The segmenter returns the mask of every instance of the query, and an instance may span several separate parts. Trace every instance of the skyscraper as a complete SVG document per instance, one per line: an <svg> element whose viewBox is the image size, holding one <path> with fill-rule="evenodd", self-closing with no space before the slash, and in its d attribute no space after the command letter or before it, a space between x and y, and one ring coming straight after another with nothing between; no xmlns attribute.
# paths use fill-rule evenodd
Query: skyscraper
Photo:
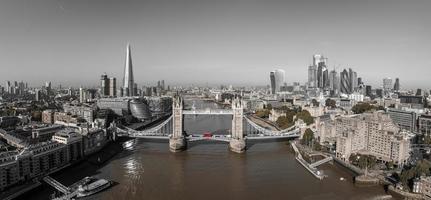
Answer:
<svg viewBox="0 0 431 200"><path fill-rule="evenodd" d="M323 89L324 89L330 86L329 79L329 72L327 69L327 58L326 58L321 55L315 54L317 55L313 55L313 65L316 70L317 68L315 75L316 79L316 84L318 88Z"/></svg>
<svg viewBox="0 0 431 200"><path fill-rule="evenodd" d="M79 101L80 103L84 103L87 102L88 97L87 90L81 87L79 89Z"/></svg>
<svg viewBox="0 0 431 200"><path fill-rule="evenodd" d="M102 74L101 77L100 90L101 96L106 97L104 96L109 96L109 88L110 88L109 84L109 80L107 74L105 73L106 74Z"/></svg>
<svg viewBox="0 0 431 200"><path fill-rule="evenodd" d="M350 73L345 69L340 73L340 92L346 94L350 94L352 93L351 88L352 88L351 85Z"/></svg>
<svg viewBox="0 0 431 200"><path fill-rule="evenodd" d="M388 94L392 89L393 88L392 79L388 77L389 78L384 78L383 81L383 92L386 94Z"/></svg>
<svg viewBox="0 0 431 200"><path fill-rule="evenodd" d="M399 91L400 89L400 87L399 78L396 78L395 81L394 87L394 91Z"/></svg>
<svg viewBox="0 0 431 200"><path fill-rule="evenodd" d="M271 90L271 94L275 94L276 83L275 82L275 71L271 71L270 74Z"/></svg>
<svg viewBox="0 0 431 200"><path fill-rule="evenodd" d="M340 82L338 76L338 72L337 74L336 70L332 70L329 75L329 89L333 91L334 91L335 94L338 93L339 89L339 84Z"/></svg>
<svg viewBox="0 0 431 200"><path fill-rule="evenodd" d="M115 77L111 77L110 79L109 77L109 96L112 97L116 97L116 90L117 92L116 84L116 79Z"/></svg>
<svg viewBox="0 0 431 200"><path fill-rule="evenodd" d="M357 89L358 85L357 73L350 68L349 69L349 75L350 89L350 93L352 93Z"/></svg>
<svg viewBox="0 0 431 200"><path fill-rule="evenodd" d="M372 97L372 87L370 85L366 85L365 91L365 95L369 97Z"/></svg>
<svg viewBox="0 0 431 200"><path fill-rule="evenodd" d="M123 95L126 96L134 96L134 82L132 64L131 53L130 44L127 45L126 55L125 66L123 82Z"/></svg>
<svg viewBox="0 0 431 200"><path fill-rule="evenodd" d="M309 65L308 72L308 86L311 88L316 88L317 86L317 67L313 65L311 65L310 67Z"/></svg>

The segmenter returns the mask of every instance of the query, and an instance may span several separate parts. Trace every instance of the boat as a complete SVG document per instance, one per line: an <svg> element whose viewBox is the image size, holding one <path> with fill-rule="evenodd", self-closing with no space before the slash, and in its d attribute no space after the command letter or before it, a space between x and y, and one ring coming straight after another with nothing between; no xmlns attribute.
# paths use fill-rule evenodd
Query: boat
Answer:
<svg viewBox="0 0 431 200"><path fill-rule="evenodd" d="M82 197L89 196L110 187L112 184L112 182L105 179L98 179L90 177L86 177L84 181L81 185L78 186L77 193L77 197Z"/></svg>

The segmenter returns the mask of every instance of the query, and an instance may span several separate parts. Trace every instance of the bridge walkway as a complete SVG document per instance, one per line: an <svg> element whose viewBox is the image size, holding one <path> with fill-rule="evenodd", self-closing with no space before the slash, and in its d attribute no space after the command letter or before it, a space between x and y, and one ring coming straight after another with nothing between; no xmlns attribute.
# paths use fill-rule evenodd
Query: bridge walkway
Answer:
<svg viewBox="0 0 431 200"><path fill-rule="evenodd" d="M44 177L43 179L45 182L53 187L64 194L69 194L70 192L70 188L67 187L57 181L51 177L49 176Z"/></svg>

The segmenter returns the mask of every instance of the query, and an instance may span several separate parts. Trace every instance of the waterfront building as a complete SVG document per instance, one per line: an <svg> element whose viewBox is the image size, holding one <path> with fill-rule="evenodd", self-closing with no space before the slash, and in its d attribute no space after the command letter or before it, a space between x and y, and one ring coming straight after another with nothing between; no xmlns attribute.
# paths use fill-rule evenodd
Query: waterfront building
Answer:
<svg viewBox="0 0 431 200"><path fill-rule="evenodd" d="M394 123L388 114L379 111L372 113L365 113L360 115L342 116L336 118L335 120L337 143L336 156L346 161L348 160L351 154L356 153L367 154L375 156L379 160L385 162L389 162L391 161L398 165L404 164L408 159L410 155L410 146L411 132L402 130Z"/></svg>
<svg viewBox="0 0 431 200"><path fill-rule="evenodd" d="M170 110L171 106L166 106L166 99L171 97L153 97L155 98L148 97L144 98L132 97L120 97L116 98L104 98L98 99L96 104L99 109L106 109L111 110L117 115L122 116L131 115L136 118L140 120L146 120L152 118L153 114L157 115L158 114L166 114L167 110L171 111Z"/></svg>
<svg viewBox="0 0 431 200"><path fill-rule="evenodd" d="M48 141L46 142L41 142L31 145L26 148L20 150L1 152L0 155L0 191L10 187L18 183L28 181L38 177L42 176L66 166L69 163L67 146L55 141Z"/></svg>
<svg viewBox="0 0 431 200"><path fill-rule="evenodd" d="M81 135L76 132L73 128L67 128L60 131L56 132L54 136L52 136L52 141L55 141L59 143L67 145L68 157L66 158L70 161L77 161L83 158L84 154L84 151L82 143L83 139Z"/></svg>
<svg viewBox="0 0 431 200"><path fill-rule="evenodd" d="M83 150L84 155L89 155L98 151L104 147L109 141L109 138L107 133L104 129L96 128L90 128L86 127L88 128L82 128L77 132L82 135L83 141Z"/></svg>

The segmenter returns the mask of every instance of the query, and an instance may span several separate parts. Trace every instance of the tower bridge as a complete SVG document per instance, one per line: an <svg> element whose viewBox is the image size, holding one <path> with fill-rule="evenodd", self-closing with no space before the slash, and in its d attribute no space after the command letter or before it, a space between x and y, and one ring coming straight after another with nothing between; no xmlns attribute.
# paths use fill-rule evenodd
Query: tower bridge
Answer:
<svg viewBox="0 0 431 200"><path fill-rule="evenodd" d="M124 127L125 128L115 127L117 136L123 136L139 138L164 139L169 140L169 146L171 151L176 152L186 150L188 142L203 141L207 140L214 141L228 142L230 150L239 153L246 151L246 140L266 140L271 139L294 138L300 136L299 128L295 127L288 129L277 131L269 130L260 126L244 115L243 104L241 100L237 98L232 101L232 110L222 109L201 109L183 110L183 100L179 95L173 98L172 115L163 122L154 127L139 131ZM230 135L187 135L184 130L184 115L232 115L232 126Z"/></svg>

